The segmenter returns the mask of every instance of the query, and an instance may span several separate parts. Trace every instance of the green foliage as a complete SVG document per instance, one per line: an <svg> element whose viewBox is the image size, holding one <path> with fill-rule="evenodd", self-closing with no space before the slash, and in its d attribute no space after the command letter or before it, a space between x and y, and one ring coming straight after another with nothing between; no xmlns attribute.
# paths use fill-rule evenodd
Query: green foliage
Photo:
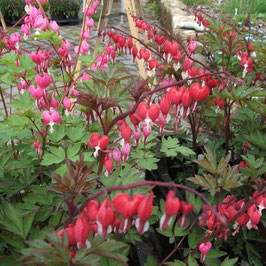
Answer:
<svg viewBox="0 0 266 266"><path fill-rule="evenodd" d="M162 139L161 152L162 152L168 157L178 156L176 155L179 153L180 153L184 156L196 155L195 154L191 149L190 149L184 146L180 146L179 144L179 140L177 138L173 138L169 137L167 139L163 138Z"/></svg>
<svg viewBox="0 0 266 266"><path fill-rule="evenodd" d="M230 154L220 160L219 164L216 159L216 155L215 151L206 146L205 148L206 152L205 157L207 159L198 160L194 160L197 164L207 170L210 174L203 173L203 175L195 175L195 177L187 179L192 182L208 190L212 194L210 195L215 195L216 191L222 189L229 191L234 188L238 187L242 185L241 175L238 171L237 166L230 167L229 163L231 155Z"/></svg>
<svg viewBox="0 0 266 266"><path fill-rule="evenodd" d="M4 207L5 205L5 209L1 209L0 218L1 216L1 225L7 230L15 234L19 237L25 240L31 228L35 213L28 212L23 214L21 211L21 209L16 206L9 203L6 203L2 198L1 203Z"/></svg>
<svg viewBox="0 0 266 266"><path fill-rule="evenodd" d="M11 19L11 17L14 17L18 19L24 15L25 13L24 9L25 5L25 1L23 0L16 0L10 1L6 0L2 0L0 3L0 9L2 12L5 19Z"/></svg>
<svg viewBox="0 0 266 266"><path fill-rule="evenodd" d="M228 258L230 257L226 257L222 263L221 266L234 266L235 264L238 260L238 258L230 259Z"/></svg>
<svg viewBox="0 0 266 266"><path fill-rule="evenodd" d="M38 39L47 40L51 41L53 44L58 45L60 46L62 41L59 37L57 32L53 31L45 30L47 31L42 31L37 34L33 35L32 38Z"/></svg>
<svg viewBox="0 0 266 266"><path fill-rule="evenodd" d="M253 19L261 18L265 20L266 10L265 5L263 0L226 0L224 5L221 6L222 10L234 16L237 21L243 21L247 18L248 14L251 14L251 19L255 20ZM235 17L235 10L237 7L237 14Z"/></svg>
<svg viewBox="0 0 266 266"><path fill-rule="evenodd" d="M189 6L191 5L206 4L211 4L211 0L181 0L183 3Z"/></svg>

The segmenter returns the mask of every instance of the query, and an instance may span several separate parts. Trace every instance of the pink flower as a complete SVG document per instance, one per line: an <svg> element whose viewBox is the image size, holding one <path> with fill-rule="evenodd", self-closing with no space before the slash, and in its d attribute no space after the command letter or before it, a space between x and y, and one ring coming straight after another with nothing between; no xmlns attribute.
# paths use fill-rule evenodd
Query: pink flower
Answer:
<svg viewBox="0 0 266 266"><path fill-rule="evenodd" d="M42 88L43 88L43 89L48 87L51 81L52 77L47 73L46 73L42 75L41 74L37 74L35 77L35 80L38 86Z"/></svg>
<svg viewBox="0 0 266 266"><path fill-rule="evenodd" d="M24 34L24 39L25 37L25 36L29 36L30 34L30 29L29 25L25 24L22 24L21 27L21 33Z"/></svg>
<svg viewBox="0 0 266 266"><path fill-rule="evenodd" d="M58 109L59 108L59 104L58 101L53 97L55 96L52 96L50 102L50 107L55 108L53 109Z"/></svg>
<svg viewBox="0 0 266 266"><path fill-rule="evenodd" d="M136 144L138 147L139 143L139 140L141 136L141 132L139 128L137 130L133 132L136 140Z"/></svg>
<svg viewBox="0 0 266 266"><path fill-rule="evenodd" d="M50 21L50 26L52 31L56 31L59 32L59 27L56 21Z"/></svg>
<svg viewBox="0 0 266 266"><path fill-rule="evenodd" d="M43 29L42 28L44 23L44 19L42 15L38 15L34 20L33 24L33 28L37 30Z"/></svg>
<svg viewBox="0 0 266 266"><path fill-rule="evenodd" d="M183 64L183 69L185 73L190 67L191 69L191 65L193 61L186 56L185 59L184 63Z"/></svg>
<svg viewBox="0 0 266 266"><path fill-rule="evenodd" d="M121 149L124 156L124 162L126 162L128 155L130 152L130 144L128 143L126 143Z"/></svg>
<svg viewBox="0 0 266 266"><path fill-rule="evenodd" d="M18 87L22 94L24 93L24 91L28 89L28 86L26 81L22 80L18 85Z"/></svg>
<svg viewBox="0 0 266 266"><path fill-rule="evenodd" d="M86 72L85 72L82 77L82 81L89 80L90 79L90 75Z"/></svg>
<svg viewBox="0 0 266 266"><path fill-rule="evenodd" d="M201 256L200 262L202 263L205 259L205 256L211 248L212 247L212 243L211 242L207 242L205 243L201 243L199 247L199 251L200 251L202 255Z"/></svg>
<svg viewBox="0 0 266 266"><path fill-rule="evenodd" d="M89 18L87 17L85 22L88 28L91 29L92 28L94 24L94 20L91 18Z"/></svg>
<svg viewBox="0 0 266 266"><path fill-rule="evenodd" d="M32 85L29 87L29 91L30 93L33 97L34 98L37 100L39 100L42 96L43 98L44 93L42 88L38 87L34 86L36 85Z"/></svg>
<svg viewBox="0 0 266 266"><path fill-rule="evenodd" d="M80 95L79 94L78 90L74 89L71 91L71 97L75 97L76 95Z"/></svg>
<svg viewBox="0 0 266 266"><path fill-rule="evenodd" d="M30 18L33 23L38 15L42 15L42 13L40 9L38 9L34 6L33 5L30 9Z"/></svg>
<svg viewBox="0 0 266 266"><path fill-rule="evenodd" d="M113 157L115 160L117 164L118 166L121 159L121 154L118 148L116 146L113 152Z"/></svg>
<svg viewBox="0 0 266 266"><path fill-rule="evenodd" d="M84 39L89 40L91 39L90 32L86 30L85 30L83 34ZM82 31L81 34L82 36Z"/></svg>
<svg viewBox="0 0 266 266"><path fill-rule="evenodd" d="M95 14L95 9L93 8L88 8L84 10L84 13L88 16L93 16L91 15Z"/></svg>
<svg viewBox="0 0 266 266"><path fill-rule="evenodd" d="M71 102L66 96L63 101L63 104L65 108L69 111L70 111L71 106Z"/></svg>
<svg viewBox="0 0 266 266"><path fill-rule="evenodd" d="M41 146L39 142L39 140L37 140L37 141L33 143L33 144L36 149L36 154L42 154L42 150Z"/></svg>
<svg viewBox="0 0 266 266"><path fill-rule="evenodd" d="M95 10L98 6L100 4L96 1L95 0L92 4L92 6Z"/></svg>
<svg viewBox="0 0 266 266"><path fill-rule="evenodd" d="M54 124L58 124L58 126L61 122L61 118L58 112L54 110L50 112L51 111L45 110L47 111L44 111L42 115L43 117L42 122L44 126L45 126L49 125L50 127L50 132L53 133L54 131L53 126Z"/></svg>
<svg viewBox="0 0 266 266"><path fill-rule="evenodd" d="M146 121L145 123L144 121L142 125L143 129L144 140L144 144L146 144L147 137L151 134L152 130L148 128Z"/></svg>
<svg viewBox="0 0 266 266"><path fill-rule="evenodd" d="M192 41L190 41L188 45L188 49L191 55L193 52L194 52L197 46L196 42Z"/></svg>

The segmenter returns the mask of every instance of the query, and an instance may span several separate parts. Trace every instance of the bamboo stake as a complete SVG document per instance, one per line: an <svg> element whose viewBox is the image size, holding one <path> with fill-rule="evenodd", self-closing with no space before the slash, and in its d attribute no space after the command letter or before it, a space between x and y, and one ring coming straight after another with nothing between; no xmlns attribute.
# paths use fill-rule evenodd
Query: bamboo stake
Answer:
<svg viewBox="0 0 266 266"><path fill-rule="evenodd" d="M110 15L113 5L113 0L110 1L107 13L106 14L108 0L104 0L104 1L100 16L98 23L97 30L96 32L98 33L101 29L106 27L108 23L109 18L107 17ZM100 36L96 38L95 46L94 48L93 57L95 56L97 51L96 52L96 47L98 47L100 43L101 37L102 36Z"/></svg>
<svg viewBox="0 0 266 266"><path fill-rule="evenodd" d="M136 13L135 6L134 0L124 0L126 9L127 16L130 28L131 35L136 38L139 39L139 34L134 22L132 18L132 12L135 16ZM140 75L142 79L144 79L146 78L146 74L142 61L139 59L137 59L138 66ZM138 51L140 50L140 46L139 42L135 42L136 48L137 46Z"/></svg>
<svg viewBox="0 0 266 266"><path fill-rule="evenodd" d="M1 10L0 11L0 19L4 30L6 30L6 24L3 16Z"/></svg>

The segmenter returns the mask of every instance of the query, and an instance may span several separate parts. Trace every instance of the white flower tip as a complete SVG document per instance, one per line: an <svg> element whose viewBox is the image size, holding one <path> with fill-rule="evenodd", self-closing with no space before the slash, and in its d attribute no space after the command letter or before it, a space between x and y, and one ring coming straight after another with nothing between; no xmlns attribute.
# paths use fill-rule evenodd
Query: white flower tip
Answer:
<svg viewBox="0 0 266 266"><path fill-rule="evenodd" d="M165 213L164 213L160 220L160 229L163 230L162 227L164 223L166 217Z"/></svg>

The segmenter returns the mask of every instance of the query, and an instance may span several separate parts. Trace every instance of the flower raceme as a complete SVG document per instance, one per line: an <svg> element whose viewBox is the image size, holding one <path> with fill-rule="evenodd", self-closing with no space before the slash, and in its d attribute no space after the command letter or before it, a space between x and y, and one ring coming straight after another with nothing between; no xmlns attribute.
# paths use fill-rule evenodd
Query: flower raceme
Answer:
<svg viewBox="0 0 266 266"><path fill-rule="evenodd" d="M70 225L65 229L60 230L58 234L61 238L65 230L69 241L69 246L74 247L78 249L85 245L90 248L90 243L86 240L91 231L93 237L96 233L105 237L111 232L124 234L130 227L134 223L138 233L143 235L149 228L149 219L152 213L153 207L153 193L152 191L146 196L141 194L129 195L123 192L116 195L111 202L108 196L99 206L98 202L92 200L88 202L74 225ZM160 220L160 226L161 230L165 230L168 226L174 216L181 212L181 216L178 220L176 224L182 227L186 225L186 217L194 208L193 204L185 202L180 202L176 196L174 190L169 190L166 199L164 214ZM233 227L236 231L232 234L235 235L238 231L240 226L250 229L252 228L256 229L261 217L261 210L265 209L266 203L266 195L264 193L256 199L255 203L250 206L247 211L237 218ZM241 208L245 206L245 199L238 199L230 194L218 206L218 214L230 220ZM200 227L206 225L209 231L217 230L221 225L220 220L214 215L209 207L203 205L203 212L199 222ZM203 262L207 253L212 247L212 243L209 242L200 244L199 249L201 253L201 262ZM217 241L221 238L227 239L228 227L217 236ZM253 195L255 197L259 192L255 191ZM217 207L213 206L216 210Z"/></svg>
<svg viewBox="0 0 266 266"><path fill-rule="evenodd" d="M241 227L249 229L258 229L258 224L260 220L262 214L262 210L265 208L264 203L266 207L266 195L262 195L257 198L256 202L249 207L247 211L237 218L233 226L234 231L232 235L236 235ZM218 214L222 217L224 217L228 220L232 219L235 215L241 208L245 206L245 199L238 199L232 195L228 195L218 206L213 207L218 210ZM199 224L201 227L206 226L210 232L220 228L221 224L217 219L214 214L209 208L204 205L203 207L203 211ZM226 228L217 236L217 241L221 238L227 239L227 234L230 229ZM254 196L258 195L258 191L255 191L253 195Z"/></svg>
<svg viewBox="0 0 266 266"><path fill-rule="evenodd" d="M123 192L120 193L115 196L111 202L108 195L100 205L97 201L92 200L88 202L82 212L77 219L74 225L71 224L66 228L59 231L58 235L62 238L64 230L68 237L69 247L74 247L75 250L85 246L90 247L90 243L87 239L90 234L93 236L99 234L105 237L111 232L125 234L130 228L130 226L134 224L138 233L142 234L148 231L149 227L149 223L148 221L152 213L153 207L153 193L152 191L147 195L145 196L141 194L129 195ZM174 191L170 190L167 195L165 209L165 218L161 217L160 226L164 231L170 222L171 218L178 213L181 205ZM186 203L185 208L189 209L191 205ZM187 214L188 210L184 212Z"/></svg>

